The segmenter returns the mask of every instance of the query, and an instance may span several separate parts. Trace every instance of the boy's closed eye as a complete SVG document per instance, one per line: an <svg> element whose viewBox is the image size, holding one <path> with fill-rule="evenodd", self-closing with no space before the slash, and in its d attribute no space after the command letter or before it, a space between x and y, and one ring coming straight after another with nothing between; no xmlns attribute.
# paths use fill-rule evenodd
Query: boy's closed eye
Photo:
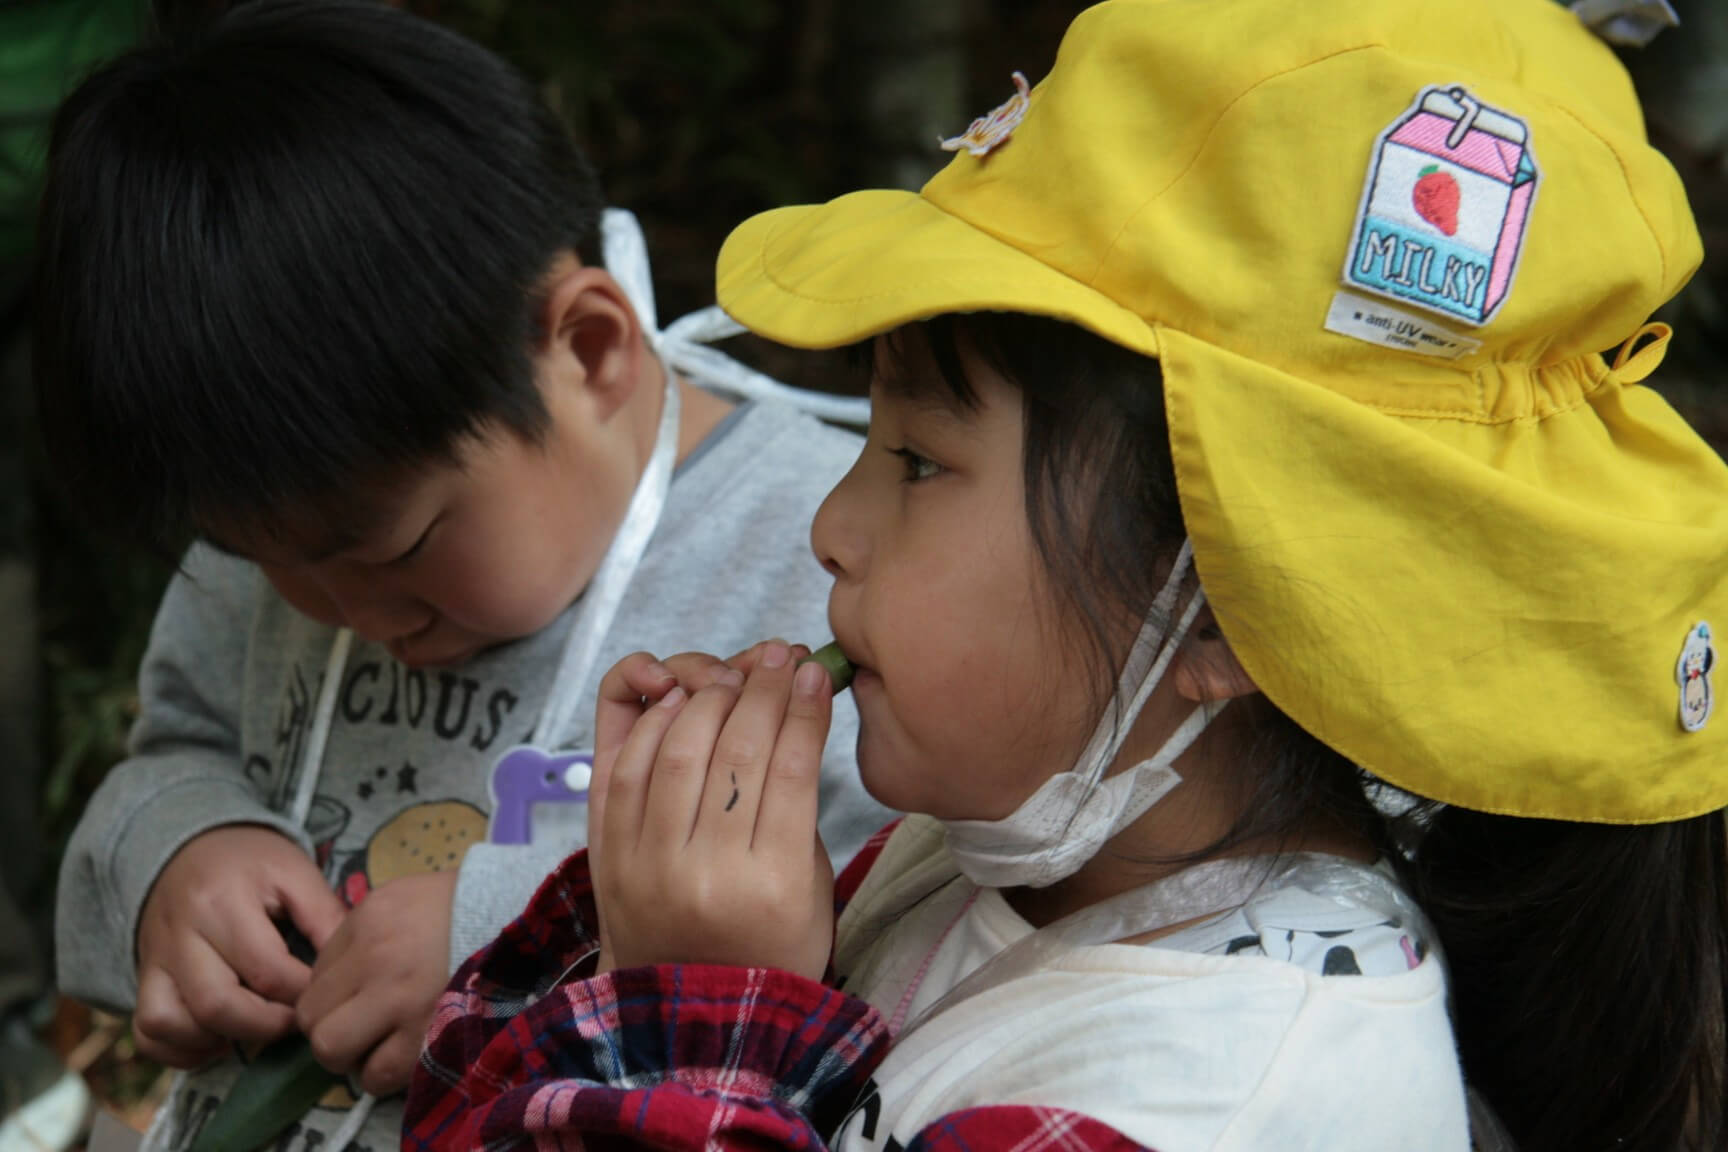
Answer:
<svg viewBox="0 0 1728 1152"><path fill-rule="evenodd" d="M382 562L381 566L402 566L413 560L423 552L434 531L442 520L442 516L434 518L408 547L394 556Z"/></svg>
<svg viewBox="0 0 1728 1152"><path fill-rule="evenodd" d="M398 542L409 537L393 531L380 531L374 539L379 544L390 544L390 547L359 546L347 552L346 560L368 568L395 568L405 566L424 553L435 532L445 519L445 513L440 511L404 546Z"/></svg>

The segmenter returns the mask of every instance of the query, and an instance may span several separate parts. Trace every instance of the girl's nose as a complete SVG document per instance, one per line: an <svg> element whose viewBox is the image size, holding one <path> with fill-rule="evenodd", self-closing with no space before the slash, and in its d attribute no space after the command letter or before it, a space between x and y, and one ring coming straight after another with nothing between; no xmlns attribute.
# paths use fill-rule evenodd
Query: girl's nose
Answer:
<svg viewBox="0 0 1728 1152"><path fill-rule="evenodd" d="M867 552L861 518L858 514L854 488L859 466L855 465L824 500L812 522L811 541L814 554L825 570L837 580L860 575Z"/></svg>

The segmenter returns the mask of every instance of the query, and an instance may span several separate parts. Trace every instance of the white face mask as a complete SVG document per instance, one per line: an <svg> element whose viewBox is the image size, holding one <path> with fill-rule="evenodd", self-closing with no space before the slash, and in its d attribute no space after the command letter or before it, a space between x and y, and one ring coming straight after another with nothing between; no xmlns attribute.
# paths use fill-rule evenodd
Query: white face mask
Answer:
<svg viewBox="0 0 1728 1152"><path fill-rule="evenodd" d="M1185 541L1170 574L1156 598L1119 678L1113 707L1105 710L1073 769L1053 776L1008 816L994 821L943 820L949 848L964 875L983 887L1048 886L1077 872L1112 837L1141 816L1181 782L1172 765L1222 709L1223 703L1202 704L1190 713L1153 756L1108 779L1103 778L1147 700L1158 685L1205 601L1198 588L1174 625L1164 632L1192 559L1191 546Z"/></svg>

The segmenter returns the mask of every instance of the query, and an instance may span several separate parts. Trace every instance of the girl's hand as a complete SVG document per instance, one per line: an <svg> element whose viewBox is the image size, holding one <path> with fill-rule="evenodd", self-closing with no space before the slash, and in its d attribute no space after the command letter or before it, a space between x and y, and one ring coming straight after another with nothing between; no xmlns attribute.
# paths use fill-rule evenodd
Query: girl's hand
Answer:
<svg viewBox="0 0 1728 1152"><path fill-rule="evenodd" d="M827 674L819 665L797 666L794 649L773 640L727 662L693 654L659 663L645 654L628 657L607 673L599 692L595 768L590 788L590 858L601 922L600 971L658 962L778 967L818 980L826 968L833 937L832 871L817 832L817 801L822 753L830 721L832 694Z"/></svg>

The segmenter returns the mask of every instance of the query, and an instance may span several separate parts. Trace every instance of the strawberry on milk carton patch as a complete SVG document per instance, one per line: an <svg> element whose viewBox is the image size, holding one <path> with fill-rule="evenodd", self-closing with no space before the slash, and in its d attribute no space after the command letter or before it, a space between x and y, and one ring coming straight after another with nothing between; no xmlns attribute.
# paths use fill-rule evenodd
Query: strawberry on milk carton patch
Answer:
<svg viewBox="0 0 1728 1152"><path fill-rule="evenodd" d="M1508 113L1480 103L1461 87L1424 89L1409 110L1380 136L1364 190L1344 279L1350 284L1373 293L1426 308L1477 325L1488 322L1506 299L1514 278L1538 178L1526 123Z"/></svg>

